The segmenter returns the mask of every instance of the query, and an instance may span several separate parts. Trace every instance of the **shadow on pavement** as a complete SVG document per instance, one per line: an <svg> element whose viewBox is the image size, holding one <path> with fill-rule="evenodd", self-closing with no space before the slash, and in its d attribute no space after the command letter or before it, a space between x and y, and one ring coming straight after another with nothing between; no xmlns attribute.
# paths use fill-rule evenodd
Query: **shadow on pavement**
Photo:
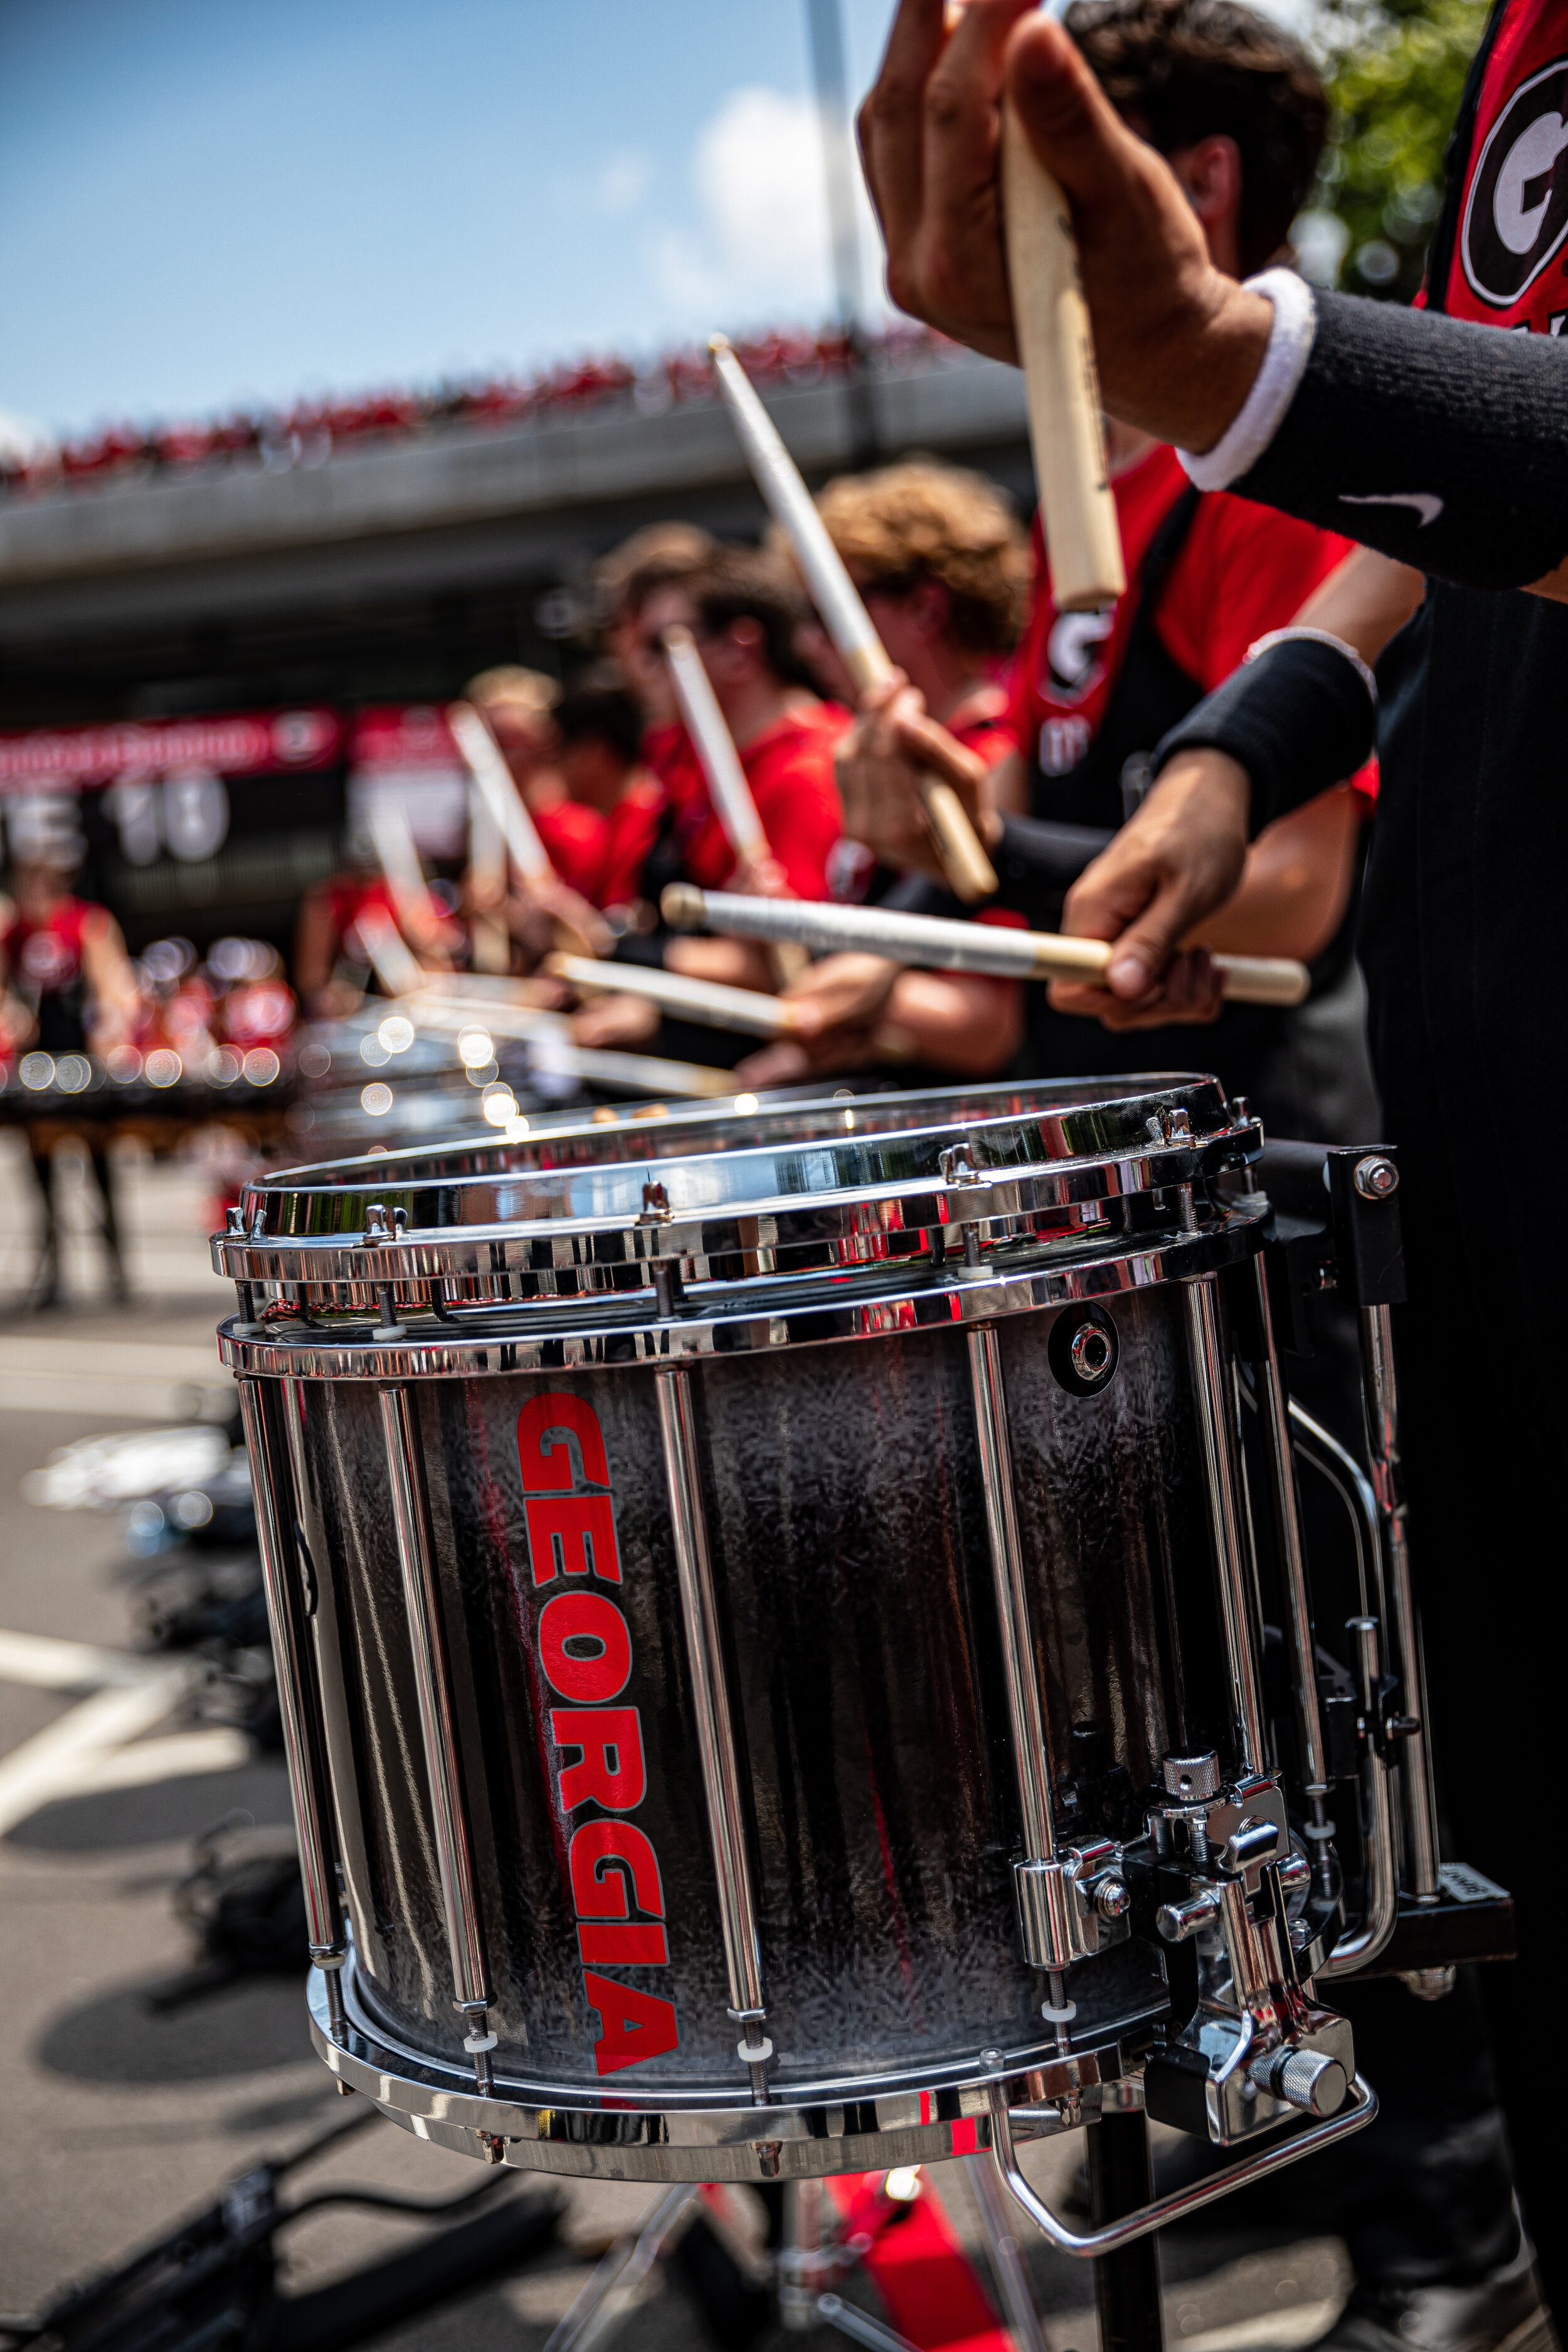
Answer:
<svg viewBox="0 0 1568 2352"><path fill-rule="evenodd" d="M133 1788L91 1792L50 1801L8 1832L8 1846L39 1852L82 1853L191 1841L229 1811L243 1808L258 1824L288 1825L290 1816L286 1775L281 1765L259 1764L228 1771L171 1779Z"/></svg>
<svg viewBox="0 0 1568 2352"><path fill-rule="evenodd" d="M149 2010L148 1996L167 1979L162 1976L116 1990L62 2013L41 2033L34 2051L38 2063L58 2075L97 2083L125 2084L175 2084L295 2065L311 2055L301 1985L255 1980L162 2016Z"/></svg>

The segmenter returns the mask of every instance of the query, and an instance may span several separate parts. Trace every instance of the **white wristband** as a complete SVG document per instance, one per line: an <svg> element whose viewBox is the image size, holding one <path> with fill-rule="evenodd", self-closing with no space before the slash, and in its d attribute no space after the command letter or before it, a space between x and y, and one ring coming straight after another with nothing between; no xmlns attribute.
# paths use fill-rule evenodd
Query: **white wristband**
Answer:
<svg viewBox="0 0 1568 2352"><path fill-rule="evenodd" d="M1379 704L1378 688L1373 672L1351 646L1335 634L1309 625L1296 625L1269 632L1248 646L1242 667L1247 666L1274 646L1289 641L1302 640L1322 644L1338 653L1357 671L1375 711Z"/></svg>
<svg viewBox="0 0 1568 2352"><path fill-rule="evenodd" d="M1268 446L1294 398L1311 351L1317 323L1315 301L1310 288L1292 270L1282 267L1268 269L1245 281L1247 289L1263 294L1274 307L1274 321L1261 367L1241 410L1215 446L1199 457L1179 450L1178 457L1190 479L1202 492L1222 491L1248 472Z"/></svg>

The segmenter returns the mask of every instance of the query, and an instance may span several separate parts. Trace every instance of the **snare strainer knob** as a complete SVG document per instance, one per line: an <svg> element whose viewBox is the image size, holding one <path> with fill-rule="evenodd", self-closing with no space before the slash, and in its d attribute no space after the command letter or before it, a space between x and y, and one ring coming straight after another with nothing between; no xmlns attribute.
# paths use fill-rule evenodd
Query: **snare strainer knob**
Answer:
<svg viewBox="0 0 1568 2352"><path fill-rule="evenodd" d="M1258 2085L1301 2112L1321 2119L1333 2116L1342 2105L1350 2084L1342 2063L1328 2053L1292 2049L1285 2053L1276 2053L1251 2070Z"/></svg>

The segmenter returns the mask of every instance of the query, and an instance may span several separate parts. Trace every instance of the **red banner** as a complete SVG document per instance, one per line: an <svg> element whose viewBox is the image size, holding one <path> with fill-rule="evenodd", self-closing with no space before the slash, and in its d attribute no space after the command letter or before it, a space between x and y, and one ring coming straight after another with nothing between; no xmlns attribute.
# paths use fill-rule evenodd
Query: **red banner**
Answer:
<svg viewBox="0 0 1568 2352"><path fill-rule="evenodd" d="M202 768L226 775L315 769L331 764L340 754L343 729L337 714L323 708L302 709L39 730L0 736L0 788L40 790L102 784L131 776L146 777L181 769Z"/></svg>
<svg viewBox="0 0 1568 2352"><path fill-rule="evenodd" d="M407 770L448 768L459 773L465 772L463 761L440 705L376 707L361 710L352 723L349 755L351 763L360 769Z"/></svg>

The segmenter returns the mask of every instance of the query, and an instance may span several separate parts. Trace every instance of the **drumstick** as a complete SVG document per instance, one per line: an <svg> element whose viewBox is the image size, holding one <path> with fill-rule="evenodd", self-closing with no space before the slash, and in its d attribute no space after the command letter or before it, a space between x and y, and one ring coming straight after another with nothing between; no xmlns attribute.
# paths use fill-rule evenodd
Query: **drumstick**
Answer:
<svg viewBox="0 0 1568 2352"><path fill-rule="evenodd" d="M423 992L405 1003L416 1027L446 1034L478 1029L539 1049L531 1058L536 1067L632 1093L710 1097L734 1092L733 1072L657 1057L579 1046L572 1036L569 1022L560 1014L497 999L477 1003L459 995L454 999ZM438 985L446 986L447 975L438 975Z"/></svg>
<svg viewBox="0 0 1568 2352"><path fill-rule="evenodd" d="M429 901L425 876L406 813L400 804L378 793L368 793L365 804L366 822L377 859L391 892L399 921L405 931L417 933L429 921Z"/></svg>
<svg viewBox="0 0 1568 2352"><path fill-rule="evenodd" d="M554 868L499 747L480 712L470 703L457 701L447 707L447 724L467 767L495 822L499 824L513 862L524 882L538 886L555 881Z"/></svg>
<svg viewBox="0 0 1568 2352"><path fill-rule="evenodd" d="M1031 440L1055 605L1061 612L1094 610L1114 604L1125 591L1126 580L1119 520L1109 479L1105 437L1090 322L1080 283L1077 246L1068 203L1058 182L1041 163L1010 102L1004 109L1001 147L1001 184L1007 265L1019 359L1024 372Z"/></svg>
<svg viewBox="0 0 1568 2352"><path fill-rule="evenodd" d="M660 903L665 920L679 931L702 928L744 937L795 939L819 951L859 950L882 955L907 964L1026 980L1065 978L1102 983L1113 952L1110 942L874 908L814 902L774 900L701 890L683 882L667 887ZM1310 981L1305 965L1293 960L1214 955L1229 1001L1289 1006L1301 1003Z"/></svg>
<svg viewBox="0 0 1568 2352"><path fill-rule="evenodd" d="M471 922L471 957L476 971L504 974L510 970L510 941L504 926L488 910L500 903L505 897L508 856L505 839L488 803L470 772L468 785L468 867L475 908Z"/></svg>
<svg viewBox="0 0 1568 2352"><path fill-rule="evenodd" d="M676 701L708 782L713 803L729 843L739 859L754 868L772 859L772 850L739 755L690 631L675 624L662 633ZM805 950L794 942L775 942L772 960L775 977L781 986L791 986L802 977L809 961Z"/></svg>
<svg viewBox="0 0 1568 2352"><path fill-rule="evenodd" d="M407 946L393 919L381 907L370 903L354 918L353 928L357 932L376 979L389 996L401 998L421 990L431 975L421 966Z"/></svg>
<svg viewBox="0 0 1568 2352"><path fill-rule="evenodd" d="M864 604L780 436L725 337L715 335L710 344L715 370L756 482L771 512L789 539L824 625L860 694L887 681L893 668ZM915 779L946 876L956 895L968 904L995 893L996 875L952 785L922 773Z"/></svg>
<svg viewBox="0 0 1568 2352"><path fill-rule="evenodd" d="M774 996L638 965L601 962L565 954L547 956L542 968L585 995L626 993L638 996L665 1009L712 1027L772 1038L793 1033L798 1024L794 1005ZM798 902L758 900L758 904L793 905ZM732 903L748 904L752 901L734 896ZM793 936L763 932L758 936Z"/></svg>

